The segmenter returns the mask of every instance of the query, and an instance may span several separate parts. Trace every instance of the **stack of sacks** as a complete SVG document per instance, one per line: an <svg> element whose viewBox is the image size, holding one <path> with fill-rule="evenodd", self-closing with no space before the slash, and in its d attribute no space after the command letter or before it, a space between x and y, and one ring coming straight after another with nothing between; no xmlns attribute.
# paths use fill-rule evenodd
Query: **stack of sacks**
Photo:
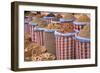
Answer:
<svg viewBox="0 0 100 73"><path fill-rule="evenodd" d="M41 12L31 13L30 12L25 15L25 30L27 29L27 32L25 31L25 37L24 35L25 42L24 40L25 56L25 61L37 61L52 60L56 59L57 57L57 60L74 59L83 59L90 58L90 19L88 15L87 14L67 13L60 14L55 12L47 14L49 13L47 12ZM27 23L27 19L29 19L29 20ZM56 54L56 58L55 57ZM28 32L29 31L31 32Z"/></svg>

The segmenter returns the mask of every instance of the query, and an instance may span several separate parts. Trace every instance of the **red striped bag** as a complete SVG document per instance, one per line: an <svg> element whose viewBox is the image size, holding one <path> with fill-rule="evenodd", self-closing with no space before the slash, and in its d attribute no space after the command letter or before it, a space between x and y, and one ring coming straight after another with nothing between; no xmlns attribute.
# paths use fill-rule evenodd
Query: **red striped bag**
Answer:
<svg viewBox="0 0 100 73"><path fill-rule="evenodd" d="M34 33L35 37L34 38L34 42L40 45L41 46L43 46L44 45L43 36L44 31L43 28L36 28L38 27L34 28Z"/></svg>
<svg viewBox="0 0 100 73"><path fill-rule="evenodd" d="M32 42L35 42L35 36L34 29L37 25L37 24L32 22L30 26L30 31Z"/></svg>
<svg viewBox="0 0 100 73"><path fill-rule="evenodd" d="M90 47L90 40L89 39L85 39L81 37L77 37L75 41L76 44L75 49L75 58L78 59L86 59L90 58L91 55L90 50L91 52Z"/></svg>
<svg viewBox="0 0 100 73"><path fill-rule="evenodd" d="M56 56L58 60L72 59L74 59L74 38L75 34L73 33L66 34L62 34L58 32L55 32L56 42Z"/></svg>
<svg viewBox="0 0 100 73"><path fill-rule="evenodd" d="M25 23L24 26L24 32L29 33L30 33L30 27L29 23Z"/></svg>
<svg viewBox="0 0 100 73"><path fill-rule="evenodd" d="M24 32L30 33L30 26L31 18L28 16L26 16L24 22Z"/></svg>
<svg viewBox="0 0 100 73"><path fill-rule="evenodd" d="M54 22L54 17L45 17L43 18L44 20L47 24L52 23L53 20Z"/></svg>

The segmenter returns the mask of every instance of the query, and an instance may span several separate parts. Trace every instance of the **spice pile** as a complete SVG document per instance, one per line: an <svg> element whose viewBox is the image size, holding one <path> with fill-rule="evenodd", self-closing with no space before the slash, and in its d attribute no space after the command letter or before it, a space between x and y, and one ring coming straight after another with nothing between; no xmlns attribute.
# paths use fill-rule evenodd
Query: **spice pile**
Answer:
<svg viewBox="0 0 100 73"><path fill-rule="evenodd" d="M58 30L58 32L65 33L69 33L74 32L73 28L74 28L72 24L70 23L64 23L60 26L62 27Z"/></svg>
<svg viewBox="0 0 100 73"><path fill-rule="evenodd" d="M83 14L82 14L77 18L76 22L89 22L90 20L90 19L87 15Z"/></svg>
<svg viewBox="0 0 100 73"><path fill-rule="evenodd" d="M90 38L90 25L87 25L85 26L84 27L81 31L80 29L79 35L80 37L89 38Z"/></svg>
<svg viewBox="0 0 100 73"><path fill-rule="evenodd" d="M30 37L26 32L25 39L25 44L24 42L25 46L24 45L25 49L24 50L25 54L24 52L25 56L25 61L44 61L51 60L55 60L55 55L52 54L47 52L47 49L43 46L41 46L35 43L33 43L30 41Z"/></svg>

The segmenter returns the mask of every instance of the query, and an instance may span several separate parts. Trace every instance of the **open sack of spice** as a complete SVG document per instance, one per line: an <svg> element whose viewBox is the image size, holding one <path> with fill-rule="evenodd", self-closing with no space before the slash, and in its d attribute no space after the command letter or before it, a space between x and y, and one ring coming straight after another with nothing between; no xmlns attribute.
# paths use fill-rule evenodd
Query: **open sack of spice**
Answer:
<svg viewBox="0 0 100 73"><path fill-rule="evenodd" d="M57 60L71 59L74 59L74 41L75 33L73 27L73 25L69 23L65 23L67 24L63 24L61 29L60 29L57 31L55 31L56 45L56 54Z"/></svg>

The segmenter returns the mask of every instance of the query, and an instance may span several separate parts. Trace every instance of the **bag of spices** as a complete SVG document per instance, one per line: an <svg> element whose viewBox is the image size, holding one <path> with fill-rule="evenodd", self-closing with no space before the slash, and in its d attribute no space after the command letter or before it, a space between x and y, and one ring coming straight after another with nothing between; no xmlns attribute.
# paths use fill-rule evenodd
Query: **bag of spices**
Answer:
<svg viewBox="0 0 100 73"><path fill-rule="evenodd" d="M45 29L44 32L44 40L43 38L44 42L44 45L47 49L48 52L53 54L56 55L56 48L55 39L55 35L54 34L55 30L49 29Z"/></svg>
<svg viewBox="0 0 100 73"><path fill-rule="evenodd" d="M91 26L88 25L84 26L84 27L75 38L76 38L75 41L76 46L75 49L75 55L76 57L74 58L79 59L86 59L90 58L91 53L89 52L91 51L90 46L90 27Z"/></svg>
<svg viewBox="0 0 100 73"><path fill-rule="evenodd" d="M86 14L83 14L79 15L79 16L73 23L74 25L74 29L77 33L78 32L82 29L83 29L84 26L88 24L90 24L90 19Z"/></svg>
<svg viewBox="0 0 100 73"><path fill-rule="evenodd" d="M35 36L34 40L35 42L36 43L40 45L41 46L45 45L44 44L43 38L44 28L36 27L35 27L33 31Z"/></svg>
<svg viewBox="0 0 100 73"><path fill-rule="evenodd" d="M34 29L37 25L37 23L31 22L30 29L31 38L32 42L35 42L35 36Z"/></svg>
<svg viewBox="0 0 100 73"><path fill-rule="evenodd" d="M75 32L64 33L55 31L56 47L56 54L57 60L61 60L70 59L74 59L74 48L75 44L74 46L75 43L74 42Z"/></svg>

